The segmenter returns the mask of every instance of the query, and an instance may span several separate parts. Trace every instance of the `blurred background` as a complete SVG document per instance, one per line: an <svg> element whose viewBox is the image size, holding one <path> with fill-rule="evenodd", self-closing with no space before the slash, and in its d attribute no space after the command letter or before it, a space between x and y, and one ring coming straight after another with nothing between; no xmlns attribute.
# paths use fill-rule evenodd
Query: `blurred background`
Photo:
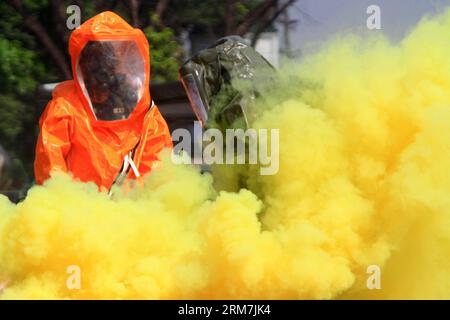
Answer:
<svg viewBox="0 0 450 320"><path fill-rule="evenodd" d="M151 48L151 93L172 130L179 127L191 127L194 119L183 89L178 81L178 68L183 61L192 54L208 46L221 37L234 34L241 35L276 67L280 68L287 59L299 59L320 47L322 43L338 32L350 32L362 34L369 32L382 32L393 41L399 41L423 16L441 11L444 7L450 5L450 0L283 0L107 0L100 1L81 0L1 0L0 5L0 192L15 202L24 197L28 188L33 184L33 168L35 141L38 133L38 119L49 99L56 83L72 78L67 46L71 30L67 26L67 19L73 14L66 11L69 6L74 5L80 7L81 23L98 13L107 10L116 12L134 26L143 30L148 38ZM366 23L368 5L377 4L381 10L381 30L368 30Z"/></svg>

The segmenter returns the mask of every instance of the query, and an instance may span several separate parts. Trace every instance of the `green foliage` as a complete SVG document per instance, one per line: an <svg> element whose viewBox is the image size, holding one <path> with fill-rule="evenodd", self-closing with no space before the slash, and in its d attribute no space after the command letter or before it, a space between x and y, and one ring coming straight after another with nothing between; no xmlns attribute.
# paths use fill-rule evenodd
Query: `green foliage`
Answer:
<svg viewBox="0 0 450 320"><path fill-rule="evenodd" d="M36 38L23 27L23 19L12 7L1 1L0 6L0 94L12 95L16 99L25 101L34 95L37 85L41 82L52 80L56 78L55 69L52 65L52 61L48 59L47 53L43 51ZM24 1L28 10L34 11L42 8L48 2L44 0L35 1Z"/></svg>
<svg viewBox="0 0 450 320"><path fill-rule="evenodd" d="M1 143L5 148L13 150L15 145L18 141L17 142L17 138L23 129L23 124L30 121L33 117L35 111L31 108L27 108L25 104L22 102L9 95L0 94L0 131Z"/></svg>
<svg viewBox="0 0 450 320"><path fill-rule="evenodd" d="M181 47L176 40L173 30L166 27L160 31L156 31L153 27L148 27L143 31L148 39L150 45L151 73L151 80L157 82L172 81L178 78L179 59L181 55L182 51Z"/></svg>
<svg viewBox="0 0 450 320"><path fill-rule="evenodd" d="M34 135L37 124L34 118L36 103L35 95L38 84L54 80L56 76L52 62L42 49L36 38L23 27L23 19L14 9L5 2L0 2L0 143L10 154L13 162L22 163L26 167L29 176L32 176L32 169L35 138ZM28 1L24 3L31 12L41 8L45 1ZM18 175L14 174L14 181L20 185Z"/></svg>
<svg viewBox="0 0 450 320"><path fill-rule="evenodd" d="M167 14L172 14L177 16L177 20L180 25L184 27L194 27L202 32L214 32L217 37L221 37L224 36L225 28L225 13L226 1L220 0L209 0L205 1L191 0L172 0ZM240 1L235 1L234 8L234 19L236 24L239 24L247 13L256 8L262 1L260 0L244 0Z"/></svg>
<svg viewBox="0 0 450 320"><path fill-rule="evenodd" d="M32 11L36 11L45 7L48 5L48 1L46 0L22 0L23 4L27 10Z"/></svg>
<svg viewBox="0 0 450 320"><path fill-rule="evenodd" d="M33 93L36 87L39 75L45 72L43 64L39 62L37 55L34 51L24 48L18 41L5 39L0 36L0 82L1 92L12 93L16 93L19 95L24 95Z"/></svg>

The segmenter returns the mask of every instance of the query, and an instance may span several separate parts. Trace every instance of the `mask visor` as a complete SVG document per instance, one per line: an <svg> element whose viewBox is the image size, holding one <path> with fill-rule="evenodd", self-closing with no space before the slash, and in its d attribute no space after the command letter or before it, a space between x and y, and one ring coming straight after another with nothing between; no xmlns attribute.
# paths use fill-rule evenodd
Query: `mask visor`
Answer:
<svg viewBox="0 0 450 320"><path fill-rule="evenodd" d="M199 121L200 121L203 127L207 123L208 117L207 111L208 109L203 102L194 77L192 74L189 74L182 76L181 81L187 94L192 108Z"/></svg>
<svg viewBox="0 0 450 320"><path fill-rule="evenodd" d="M138 48L137 44L133 41L108 41L89 41L83 49L78 62L78 81L94 113L97 120L107 121L122 120L127 119L134 110L143 94L145 77L145 69L144 60Z"/></svg>

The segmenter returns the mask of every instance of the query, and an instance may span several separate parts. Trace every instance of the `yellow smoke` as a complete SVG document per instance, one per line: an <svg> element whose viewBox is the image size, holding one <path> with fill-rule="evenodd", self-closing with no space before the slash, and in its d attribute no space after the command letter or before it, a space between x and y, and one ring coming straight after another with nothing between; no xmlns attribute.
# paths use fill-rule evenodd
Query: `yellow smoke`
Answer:
<svg viewBox="0 0 450 320"><path fill-rule="evenodd" d="M379 38L362 40L356 37L341 37L297 66L289 66L283 74L276 96L266 96L262 105L286 96L284 103L274 103L255 123L256 128L280 128L280 171L274 176L260 176L258 168L250 168L249 190L235 192L215 191L211 175L202 175L193 167L172 164L166 154L162 168L147 177L143 189L137 188L127 195L119 194L111 201L93 185L74 182L67 176L57 175L45 184L31 189L26 200L15 206L4 197L0 197L0 276L11 281L0 298L148 298L152 299L207 298L450 298L450 10L440 16L422 21L398 46ZM367 268L372 265L381 267L381 290L369 290L366 285L368 277ZM68 266L79 266L81 287L72 290L66 285L71 275ZM315 85L296 88L297 80Z"/></svg>

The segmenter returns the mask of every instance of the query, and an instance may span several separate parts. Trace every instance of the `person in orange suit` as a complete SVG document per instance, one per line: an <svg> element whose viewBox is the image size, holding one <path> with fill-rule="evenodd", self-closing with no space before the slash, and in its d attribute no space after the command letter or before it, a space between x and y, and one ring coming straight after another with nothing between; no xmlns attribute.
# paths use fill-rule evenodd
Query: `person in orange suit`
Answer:
<svg viewBox="0 0 450 320"><path fill-rule="evenodd" d="M71 172L76 179L95 182L101 190L109 190L119 177L134 179L152 170L158 164L158 153L165 147L173 147L168 126L151 98L149 90L150 74L149 43L141 30L133 28L119 16L111 12L103 12L90 19L72 32L69 42L73 79L61 83L55 88L52 99L48 104L39 121L40 131L36 148L36 156L34 165L36 182L41 185L55 171Z"/></svg>

